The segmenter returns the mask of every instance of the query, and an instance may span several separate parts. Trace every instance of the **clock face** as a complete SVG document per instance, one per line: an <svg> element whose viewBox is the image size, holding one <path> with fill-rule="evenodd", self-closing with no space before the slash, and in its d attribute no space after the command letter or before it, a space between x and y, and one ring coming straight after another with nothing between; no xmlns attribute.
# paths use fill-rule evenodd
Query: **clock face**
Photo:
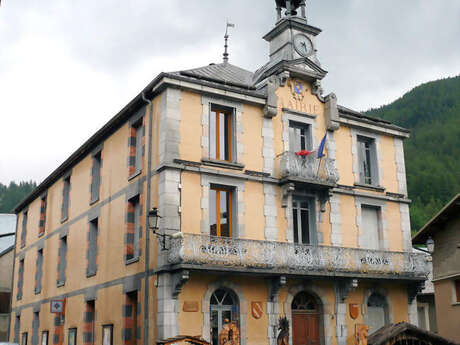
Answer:
<svg viewBox="0 0 460 345"><path fill-rule="evenodd" d="M313 50L313 45L309 38L306 36L302 34L297 34L294 38L294 47L298 54L304 57L305 57L312 54Z"/></svg>

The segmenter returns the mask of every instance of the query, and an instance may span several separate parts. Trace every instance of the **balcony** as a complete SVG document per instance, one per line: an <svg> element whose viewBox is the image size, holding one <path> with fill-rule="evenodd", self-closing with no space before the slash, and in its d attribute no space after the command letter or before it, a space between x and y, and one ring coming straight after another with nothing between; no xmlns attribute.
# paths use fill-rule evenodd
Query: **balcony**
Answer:
<svg viewBox="0 0 460 345"><path fill-rule="evenodd" d="M424 280L429 271L426 255L408 252L394 252L337 247L304 245L282 242L261 241L241 239L216 237L206 235L190 234L183 233L179 236L171 239L171 245L167 258L169 265L209 270L247 272L270 274L283 274L315 276L332 276L397 279Z"/></svg>
<svg viewBox="0 0 460 345"><path fill-rule="evenodd" d="M306 182L317 183L334 186L339 179L339 175L335 165L335 160L327 158L318 159L316 155L314 154L307 156L299 156L292 152L284 152L276 157L276 162L277 174L281 179L290 180L303 180Z"/></svg>

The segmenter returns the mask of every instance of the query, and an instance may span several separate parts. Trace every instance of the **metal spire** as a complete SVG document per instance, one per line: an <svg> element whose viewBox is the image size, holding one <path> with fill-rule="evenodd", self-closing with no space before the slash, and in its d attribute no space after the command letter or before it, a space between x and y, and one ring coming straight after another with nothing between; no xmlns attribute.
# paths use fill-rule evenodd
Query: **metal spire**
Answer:
<svg viewBox="0 0 460 345"><path fill-rule="evenodd" d="M225 41L223 59L224 64L227 64L229 59L228 58L229 54L228 53L228 39L229 37L228 32L228 28L235 28L235 24L232 24L227 21L229 20L227 20L225 36L224 37Z"/></svg>

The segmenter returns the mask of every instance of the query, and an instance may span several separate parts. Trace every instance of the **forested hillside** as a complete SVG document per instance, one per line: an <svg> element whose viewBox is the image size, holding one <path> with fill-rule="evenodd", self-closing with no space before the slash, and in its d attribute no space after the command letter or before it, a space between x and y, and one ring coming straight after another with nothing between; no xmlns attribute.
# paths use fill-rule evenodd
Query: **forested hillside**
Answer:
<svg viewBox="0 0 460 345"><path fill-rule="evenodd" d="M405 141L405 154L409 196L413 201L411 208L411 215L412 231L417 231L440 209L455 195L460 192L460 76L446 79L427 83L417 87L393 103L378 109L371 109L366 113L371 116L379 117L411 130L411 138Z"/></svg>
<svg viewBox="0 0 460 345"><path fill-rule="evenodd" d="M12 213L15 206L21 201L37 187L36 183L32 181L28 182L20 182L19 184L12 182L7 186L0 183L0 213Z"/></svg>

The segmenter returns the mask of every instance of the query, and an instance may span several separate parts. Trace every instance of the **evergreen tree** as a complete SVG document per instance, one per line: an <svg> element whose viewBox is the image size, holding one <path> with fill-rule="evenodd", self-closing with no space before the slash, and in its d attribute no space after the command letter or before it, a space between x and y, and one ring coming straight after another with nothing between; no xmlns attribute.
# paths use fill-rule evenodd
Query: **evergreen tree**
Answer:
<svg viewBox="0 0 460 345"><path fill-rule="evenodd" d="M15 207L37 187L36 183L32 181L26 182L21 182L18 184L13 181L7 186L0 183L0 213L12 213Z"/></svg>

